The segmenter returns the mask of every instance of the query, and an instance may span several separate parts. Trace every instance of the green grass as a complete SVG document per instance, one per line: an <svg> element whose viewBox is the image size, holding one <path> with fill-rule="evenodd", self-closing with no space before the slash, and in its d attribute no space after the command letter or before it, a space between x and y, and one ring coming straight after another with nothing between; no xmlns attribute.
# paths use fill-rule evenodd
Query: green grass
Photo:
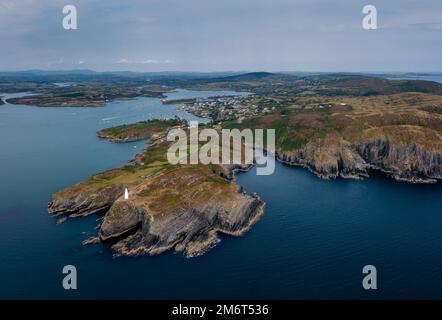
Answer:
<svg viewBox="0 0 442 320"><path fill-rule="evenodd" d="M126 135L132 135L141 134L145 132L150 132L157 133L165 130L170 127L182 124L182 121L178 119L174 119L164 120L155 119L155 120L144 121L133 124L123 125L113 127L101 130L100 133L101 134L114 137L122 138Z"/></svg>
<svg viewBox="0 0 442 320"><path fill-rule="evenodd" d="M309 140L305 139L292 140L290 139L283 139L278 143L278 147L279 147L283 150L296 150L301 148L307 144Z"/></svg>
<svg viewBox="0 0 442 320"><path fill-rule="evenodd" d="M229 180L225 179L221 177L215 176L207 176L206 178L206 182L209 182L221 184L229 184L232 182Z"/></svg>

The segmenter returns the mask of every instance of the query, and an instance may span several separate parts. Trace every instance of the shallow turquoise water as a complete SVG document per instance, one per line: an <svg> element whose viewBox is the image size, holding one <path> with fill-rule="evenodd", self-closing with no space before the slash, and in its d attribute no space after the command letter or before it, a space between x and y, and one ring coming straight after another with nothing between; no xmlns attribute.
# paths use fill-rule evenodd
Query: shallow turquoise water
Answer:
<svg viewBox="0 0 442 320"><path fill-rule="evenodd" d="M178 113L174 107L161 104L158 99L142 98L133 100L114 102L103 108L86 109L70 108L42 108L6 105L0 107L0 298L271 298L355 298L442 297L442 212L441 185L427 186L399 184L378 176L362 181L322 181L305 170L277 164L275 173L270 176L256 176L253 170L239 174L238 181L249 192L257 192L267 203L265 215L243 238L221 237L221 244L202 256L186 260L181 254L170 253L153 257L117 257L107 244L82 246L81 241L93 235L98 215L72 220L57 226L55 220L47 214L46 207L52 193L82 180L95 173L121 165L141 150L146 143L111 144L96 138L95 132L104 127L151 118L170 117ZM378 269L378 290L370 292L362 290L362 266L373 263ZM62 267L68 264L76 265L78 272L78 291L67 291L62 288ZM170 98L213 95L220 93L177 91ZM195 118L180 111L180 117Z"/></svg>

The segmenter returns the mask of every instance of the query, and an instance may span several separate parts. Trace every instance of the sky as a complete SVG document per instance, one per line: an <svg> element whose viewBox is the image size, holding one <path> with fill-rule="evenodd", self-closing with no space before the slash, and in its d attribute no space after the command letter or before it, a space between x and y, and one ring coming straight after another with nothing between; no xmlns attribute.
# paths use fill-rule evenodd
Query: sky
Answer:
<svg viewBox="0 0 442 320"><path fill-rule="evenodd" d="M90 69L100 71L198 71L202 72L219 71L272 71L377 72L442 72L442 0L212 0L0 0L0 71L36 69L58 70L75 69ZM361 8L370 4L376 6L378 29L365 31L361 26L364 15ZM77 8L78 30L65 30L62 23L64 16L62 8L70 4Z"/></svg>

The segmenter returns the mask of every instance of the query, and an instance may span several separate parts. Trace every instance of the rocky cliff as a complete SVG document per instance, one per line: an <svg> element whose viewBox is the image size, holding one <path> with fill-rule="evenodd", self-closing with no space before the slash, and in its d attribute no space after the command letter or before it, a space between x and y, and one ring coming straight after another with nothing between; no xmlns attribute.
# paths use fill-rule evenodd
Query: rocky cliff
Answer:
<svg viewBox="0 0 442 320"><path fill-rule="evenodd" d="M192 191L191 193L178 194L176 189L167 191L172 193L171 198L165 194L160 196L170 200L158 202L158 195L153 187L152 182L141 185L133 191L133 197L128 201L120 197L112 206L104 218L99 234L100 240L107 240L120 237L125 234L131 234L113 245L114 249L125 255L158 254L170 249L184 252L186 256L195 256L204 252L218 241L217 233L219 232L230 235L239 236L248 230L258 219L263 212L264 204L255 194L251 196L243 194L237 186L227 194L220 194L227 191L205 192L201 186L206 184L192 172L179 176L180 184L185 182ZM170 173L165 173L161 180L168 181Z"/></svg>
<svg viewBox="0 0 442 320"><path fill-rule="evenodd" d="M442 149L436 150L428 149L413 143L409 144L396 143L388 139L377 139L373 140L362 140L355 143L346 142L342 140L337 143L329 140L324 144L318 144L318 142L311 142L301 149L289 152L278 150L277 155L278 160L290 165L300 166L308 169L320 178L327 179L334 179L338 177L355 179L367 177L370 169L380 170L398 181L416 183L434 183L442 179Z"/></svg>
<svg viewBox="0 0 442 320"><path fill-rule="evenodd" d="M442 152L427 150L415 144L401 145L403 144L394 144L387 140L376 140L363 143L356 144L356 150L367 163L378 169L391 175L395 180L416 183L433 183L442 178Z"/></svg>
<svg viewBox="0 0 442 320"><path fill-rule="evenodd" d="M101 180L96 177L93 182L85 182L57 193L48 206L49 214L67 214L71 217L82 216L98 212L104 212L103 221L99 227L98 238L89 239L83 243L94 243L98 241L113 241L113 248L123 255L158 254L171 249L182 252L187 256L197 256L217 244L219 233L235 236L243 235L263 214L265 204L258 196L245 194L240 186L221 176L221 170L227 176L232 177L232 170L238 168L224 168L216 172L210 170L208 166L196 165L194 166L174 166L163 168L147 177L143 175L135 181L126 180L126 184L112 183L112 179L121 180L122 173L112 173L107 180L105 188L94 181ZM129 199L124 199L123 190L129 185Z"/></svg>
<svg viewBox="0 0 442 320"><path fill-rule="evenodd" d="M123 185L119 184L115 184L98 190L82 190L69 195L65 195L58 197L54 197L52 201L48 203L48 212L53 215L66 214L72 217L81 216L86 216L101 211L108 210L117 199L122 195L124 190Z"/></svg>

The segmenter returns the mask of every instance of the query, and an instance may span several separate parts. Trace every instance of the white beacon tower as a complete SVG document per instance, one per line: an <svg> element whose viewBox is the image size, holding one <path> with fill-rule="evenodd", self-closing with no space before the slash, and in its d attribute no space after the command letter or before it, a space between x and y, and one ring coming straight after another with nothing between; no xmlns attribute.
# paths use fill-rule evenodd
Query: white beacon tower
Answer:
<svg viewBox="0 0 442 320"><path fill-rule="evenodd" d="M124 199L127 200L129 199L129 196L128 189L126 186L124 194Z"/></svg>

